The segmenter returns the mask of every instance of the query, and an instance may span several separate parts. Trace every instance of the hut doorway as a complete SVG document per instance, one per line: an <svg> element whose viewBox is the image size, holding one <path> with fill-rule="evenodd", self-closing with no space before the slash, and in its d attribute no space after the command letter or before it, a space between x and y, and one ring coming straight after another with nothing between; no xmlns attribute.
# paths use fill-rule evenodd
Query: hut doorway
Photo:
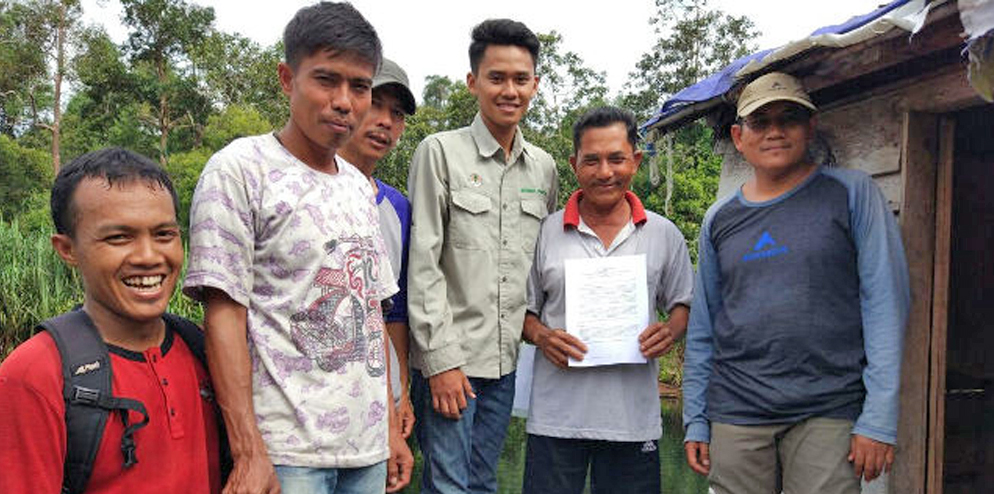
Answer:
<svg viewBox="0 0 994 494"><path fill-rule="evenodd" d="M951 189L947 195L940 191L938 209L941 215L945 203L949 221L948 254L948 280L944 410L939 410L938 418L945 435L942 450L942 489L945 494L986 492L994 486L994 106L984 105L945 116L952 121L953 136L939 141L953 146L951 180L939 179L940 190L945 181ZM938 255L935 262L943 262Z"/></svg>

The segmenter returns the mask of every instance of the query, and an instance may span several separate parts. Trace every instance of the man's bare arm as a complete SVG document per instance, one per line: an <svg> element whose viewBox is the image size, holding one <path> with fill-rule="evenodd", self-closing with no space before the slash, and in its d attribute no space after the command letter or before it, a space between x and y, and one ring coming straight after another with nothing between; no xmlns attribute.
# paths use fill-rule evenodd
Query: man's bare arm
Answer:
<svg viewBox="0 0 994 494"><path fill-rule="evenodd" d="M234 462L234 466L224 490L223 494L271 494L280 492L280 486L256 422L252 398L252 378L247 339L247 309L233 300L225 293L215 289L206 289L205 327L207 360L219 406L222 413Z"/></svg>
<svg viewBox="0 0 994 494"><path fill-rule="evenodd" d="M401 387L401 401L398 410L400 424L403 437L408 438L412 432L415 419L409 395L410 384L409 367L409 329L407 324L403 322L387 322L386 326L390 341L396 351L399 367L396 371L400 379Z"/></svg>

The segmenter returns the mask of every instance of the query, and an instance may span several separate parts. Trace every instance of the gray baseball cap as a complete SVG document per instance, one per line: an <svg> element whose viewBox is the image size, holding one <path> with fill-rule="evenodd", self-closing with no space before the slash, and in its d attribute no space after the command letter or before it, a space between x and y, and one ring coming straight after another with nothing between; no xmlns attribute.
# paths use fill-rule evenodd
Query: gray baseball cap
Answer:
<svg viewBox="0 0 994 494"><path fill-rule="evenodd" d="M406 72L398 65L389 59L383 58L380 69L373 79L372 87L374 90L379 87L392 84L398 86L398 94L405 112L409 115L413 115L416 110L416 101L413 94L410 89L408 78Z"/></svg>

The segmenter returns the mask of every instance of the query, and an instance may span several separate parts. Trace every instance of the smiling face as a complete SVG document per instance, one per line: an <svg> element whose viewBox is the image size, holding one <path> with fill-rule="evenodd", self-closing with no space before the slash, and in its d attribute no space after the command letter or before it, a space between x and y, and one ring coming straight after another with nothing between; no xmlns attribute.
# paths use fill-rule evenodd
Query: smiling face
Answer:
<svg viewBox="0 0 994 494"><path fill-rule="evenodd" d="M731 129L731 136L736 147L743 156L755 169L759 173L774 175L784 175L806 166L805 160L807 148L814 131L815 123L808 110L795 103L784 101L776 101L763 106L748 115L742 123L733 125Z"/></svg>
<svg viewBox="0 0 994 494"><path fill-rule="evenodd" d="M295 69L284 63L280 64L278 70L283 92L289 97L290 109L290 131L298 134L295 138L303 137L309 147L323 149L333 153L349 138L371 105L371 85L375 68L372 63L356 54L349 52L342 53L328 50L319 50L311 55L302 58Z"/></svg>
<svg viewBox="0 0 994 494"><path fill-rule="evenodd" d="M117 183L110 187L103 178L86 178L80 181L71 199L76 222L73 235L59 234L52 236L52 243L59 255L69 264L78 268L84 287L84 308L99 328L116 329L138 326L157 321L165 311L181 270L184 253L171 194L161 186L141 180Z"/></svg>
<svg viewBox="0 0 994 494"><path fill-rule="evenodd" d="M525 115L530 101L537 91L538 79L534 71L534 61L529 51L522 47L511 45L491 45L486 48L476 72L467 75L467 85L470 92L477 98L482 118L490 130L495 133L502 133L513 129Z"/></svg>
<svg viewBox="0 0 994 494"><path fill-rule="evenodd" d="M570 156L570 162L573 167L579 185L583 191L582 202L598 210L609 210L625 199L625 195L642 159L642 153L633 149L624 123L616 122L604 127L591 127L585 130L579 140L579 147L575 156Z"/></svg>
<svg viewBox="0 0 994 494"><path fill-rule="evenodd" d="M397 89L390 85L384 85L373 90L372 103L369 110L352 137L341 150L341 154L368 175L372 173L375 163L384 157L395 147L405 128L406 116L402 102L397 93Z"/></svg>

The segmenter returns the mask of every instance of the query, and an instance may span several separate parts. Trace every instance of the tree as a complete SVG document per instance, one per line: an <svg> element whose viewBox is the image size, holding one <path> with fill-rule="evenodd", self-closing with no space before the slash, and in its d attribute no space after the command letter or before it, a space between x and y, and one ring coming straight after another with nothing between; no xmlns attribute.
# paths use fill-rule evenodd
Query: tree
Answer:
<svg viewBox="0 0 994 494"><path fill-rule="evenodd" d="M79 0L31 0L27 2L14 4L9 11L8 22L12 21L15 35L23 35L19 41L24 44L14 49L14 53L28 47L30 55L21 57L16 63L27 62L24 68L13 68L10 75L20 78L20 95L28 101L33 125L48 131L51 137L51 158L54 171L58 172L61 162L61 134L63 86L70 74L69 61L79 35L85 29L79 21L82 11ZM51 117L46 119L43 115L50 109ZM12 47L17 47L18 41L11 41ZM13 94L7 89L3 94Z"/></svg>
<svg viewBox="0 0 994 494"><path fill-rule="evenodd" d="M191 57L198 76L203 82L212 104L222 107L233 105L251 105L275 128L283 124L289 113L288 103L282 92L277 75L277 65L281 61L283 50L281 42L264 49L257 43L240 35L213 31L199 44L192 48Z"/></svg>
<svg viewBox="0 0 994 494"><path fill-rule="evenodd" d="M656 0L656 14L649 21L658 37L655 43L640 59L623 93L618 99L619 103L635 112L640 121L647 120L666 98L721 69L736 59L755 51L756 47L751 41L758 34L751 20L746 17L731 16L717 9L711 9L707 0ZM651 193L653 204L680 227L691 246L696 245L697 230L707 206L714 200L720 168L720 161L709 148L714 133L702 122L698 121L671 133L661 145L663 153L656 155L648 152L643 169L646 180L643 198ZM662 163L666 168L666 187L661 198L656 189L658 182L648 177ZM680 194L689 191L701 191L685 197Z"/></svg>
<svg viewBox="0 0 994 494"><path fill-rule="evenodd" d="M138 118L139 110L144 97L139 76L129 66L120 48L100 29L88 29L81 38L79 50L71 61L78 85L66 107L63 125L65 132L64 155L69 158L110 145L118 145L151 156L155 156L157 144L151 132Z"/></svg>
<svg viewBox="0 0 994 494"><path fill-rule="evenodd" d="M656 12L649 22L657 36L656 43L637 61L636 70L630 73L630 81L625 87L626 91L622 96L621 103L636 113L640 120L647 120L665 98L719 70L731 62L757 50L752 41L758 34L752 21L744 16L732 16L716 9L711 9L708 0L655 0Z"/></svg>
<svg viewBox="0 0 994 494"><path fill-rule="evenodd" d="M9 221L27 211L30 207L29 200L34 194L46 192L51 185L53 177L45 151L22 147L16 141L5 135L0 135L0 169L0 204L3 208L0 212L2 219Z"/></svg>
<svg viewBox="0 0 994 494"><path fill-rule="evenodd" d="M51 90L46 84L47 65L44 51L39 50L45 37L44 26L39 22L35 13L29 4L22 2L0 2L0 109L0 132L12 137L24 131L26 126L23 121L31 119L30 110L32 101L36 103L42 94Z"/></svg>
<svg viewBox="0 0 994 494"><path fill-rule="evenodd" d="M157 132L159 139L158 151L160 163L165 166L168 160L170 134L178 129L191 129L198 132L210 111L210 103L192 74L191 52L210 36L213 29L214 9L189 4L182 0L122 0L124 11L124 22L131 30L126 46L134 68L141 77L146 98L139 118Z"/></svg>
<svg viewBox="0 0 994 494"><path fill-rule="evenodd" d="M416 147L426 137L437 132L464 127L471 123L477 111L476 100L462 81L454 81L445 76L429 75L422 93L423 103L419 106L415 115L406 118L406 129L396 148L378 163L375 176L405 194L407 193L406 184L410 161Z"/></svg>
<svg viewBox="0 0 994 494"><path fill-rule="evenodd" d="M556 163L560 183L559 204L563 203L578 186L568 160L572 152L572 128L577 119L589 108L606 104L607 87L605 74L585 66L581 57L572 51L562 52L562 36L556 32L538 34L542 48L536 73L540 78L539 90L531 103L522 125L526 137L532 142L551 154Z"/></svg>

